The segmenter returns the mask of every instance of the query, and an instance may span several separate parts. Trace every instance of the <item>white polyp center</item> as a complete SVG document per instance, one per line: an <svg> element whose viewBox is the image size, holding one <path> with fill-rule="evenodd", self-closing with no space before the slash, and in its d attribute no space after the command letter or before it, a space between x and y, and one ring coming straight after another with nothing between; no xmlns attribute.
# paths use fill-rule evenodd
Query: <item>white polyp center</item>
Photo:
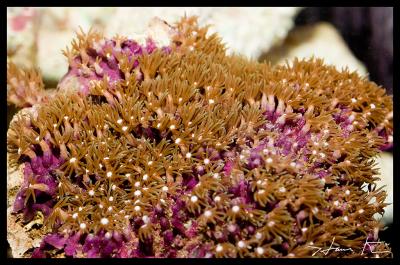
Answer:
<svg viewBox="0 0 400 265"><path fill-rule="evenodd" d="M118 124L122 124L122 119L118 119L117 122Z"/></svg>
<svg viewBox="0 0 400 265"><path fill-rule="evenodd" d="M266 190L262 189L258 191L258 194L264 194L266 192L264 191Z"/></svg>
<svg viewBox="0 0 400 265"><path fill-rule="evenodd" d="M94 195L94 191L92 190L91 190L88 192L90 196L93 196Z"/></svg>
<svg viewBox="0 0 400 265"><path fill-rule="evenodd" d="M74 157L73 157L68 161L71 163L72 163L76 162L76 158Z"/></svg>
<svg viewBox="0 0 400 265"><path fill-rule="evenodd" d="M178 144L182 141L181 138L177 138L175 141L176 144Z"/></svg>
<svg viewBox="0 0 400 265"><path fill-rule="evenodd" d="M303 233L307 231L309 229L306 227L304 227L301 229Z"/></svg>
<svg viewBox="0 0 400 265"><path fill-rule="evenodd" d="M296 163L295 162L291 162L290 165L292 167L296 167Z"/></svg>
<svg viewBox="0 0 400 265"><path fill-rule="evenodd" d="M147 215L144 215L142 218L142 219L145 224L149 223L150 219Z"/></svg>
<svg viewBox="0 0 400 265"><path fill-rule="evenodd" d="M84 208L80 207L79 206L78 211L82 211L83 209Z"/></svg>
<svg viewBox="0 0 400 265"><path fill-rule="evenodd" d="M198 201L198 197L196 195L192 195L194 196L191 196L190 200L192 200L190 201L194 203Z"/></svg>
<svg viewBox="0 0 400 265"><path fill-rule="evenodd" d="M113 201L114 198L111 196L109 198L110 203L112 201Z"/></svg>
<svg viewBox="0 0 400 265"><path fill-rule="evenodd" d="M220 196L216 196L214 199L215 202L219 202L221 199L221 197Z"/></svg>
<svg viewBox="0 0 400 265"><path fill-rule="evenodd" d="M214 104L216 102L212 99L209 99L209 104Z"/></svg>
<svg viewBox="0 0 400 265"><path fill-rule="evenodd" d="M224 249L223 248L219 243L216 248L216 252L220 252Z"/></svg>
<svg viewBox="0 0 400 265"><path fill-rule="evenodd" d="M110 232L106 232L105 237L108 239L112 238L111 237L111 233Z"/></svg>
<svg viewBox="0 0 400 265"><path fill-rule="evenodd" d="M269 221L268 224L269 227L273 227L275 224L275 222L273 221Z"/></svg>
<svg viewBox="0 0 400 265"><path fill-rule="evenodd" d="M232 211L235 213L239 212L240 208L240 207L236 205L232 207Z"/></svg>
<svg viewBox="0 0 400 265"><path fill-rule="evenodd" d="M264 253L264 249L261 247L257 247L256 252L257 250L257 254L262 255Z"/></svg>
<svg viewBox="0 0 400 265"><path fill-rule="evenodd" d="M371 103L373 104L370 104L371 109L375 109L376 108L375 104Z"/></svg>
<svg viewBox="0 0 400 265"><path fill-rule="evenodd" d="M145 182L148 178L148 175L146 173L143 177L143 179Z"/></svg>
<svg viewBox="0 0 400 265"><path fill-rule="evenodd" d="M211 217L212 216L212 212L210 210L206 210L204 213L205 216L207 217Z"/></svg>
<svg viewBox="0 0 400 265"><path fill-rule="evenodd" d="M312 153L314 155L318 152L315 150L313 150Z"/></svg>
<svg viewBox="0 0 400 265"><path fill-rule="evenodd" d="M286 188L284 187L280 187L279 190L279 192L283 193L286 192Z"/></svg>
<svg viewBox="0 0 400 265"><path fill-rule="evenodd" d="M346 223L349 219L348 218L348 217L349 216L344 216L343 219Z"/></svg>
<svg viewBox="0 0 400 265"><path fill-rule="evenodd" d="M176 126L175 125L171 125L170 128L170 130L172 130L176 129Z"/></svg>
<svg viewBox="0 0 400 265"><path fill-rule="evenodd" d="M123 126L122 129L123 131L127 131L128 127L127 126Z"/></svg>
<svg viewBox="0 0 400 265"><path fill-rule="evenodd" d="M101 204L99 204L99 208L102 209L103 209L104 206Z"/></svg>
<svg viewBox="0 0 400 265"><path fill-rule="evenodd" d="M206 165L210 163L210 161L207 157L205 160L204 158L204 164L206 164Z"/></svg>
<svg viewBox="0 0 400 265"><path fill-rule="evenodd" d="M271 162L272 164L273 160L272 158L268 158L267 157L266 162L270 164Z"/></svg>
<svg viewBox="0 0 400 265"><path fill-rule="evenodd" d="M108 172L107 173L107 177L111 177L112 176L112 172L110 171Z"/></svg>
<svg viewBox="0 0 400 265"><path fill-rule="evenodd" d="M217 179L221 176L217 173L214 173L213 176L214 179Z"/></svg>
<svg viewBox="0 0 400 265"><path fill-rule="evenodd" d="M78 213L74 213L72 216L73 219L76 219L78 217Z"/></svg>
<svg viewBox="0 0 400 265"><path fill-rule="evenodd" d="M359 215L360 214L364 213L364 209L359 209L361 210L358 210Z"/></svg>
<svg viewBox="0 0 400 265"><path fill-rule="evenodd" d="M80 226L81 229L85 229L86 228L86 224L85 223L81 223Z"/></svg>
<svg viewBox="0 0 400 265"><path fill-rule="evenodd" d="M112 206L109 206L108 209L108 211L112 211Z"/></svg>
<svg viewBox="0 0 400 265"><path fill-rule="evenodd" d="M163 192L167 192L168 191L168 187L167 186L163 186L162 189Z"/></svg>
<svg viewBox="0 0 400 265"><path fill-rule="evenodd" d="M246 246L245 242L241 241L239 241L237 245L238 245L239 248L244 248Z"/></svg>
<svg viewBox="0 0 400 265"><path fill-rule="evenodd" d="M232 233L236 231L237 226L234 224L230 224L228 227L228 231L232 232Z"/></svg>
<svg viewBox="0 0 400 265"><path fill-rule="evenodd" d="M137 206L134 207L134 210L137 212L141 210L141 207L137 205Z"/></svg>
<svg viewBox="0 0 400 265"><path fill-rule="evenodd" d="M325 158L327 156L323 153L318 154L322 157L320 158Z"/></svg>
<svg viewBox="0 0 400 265"><path fill-rule="evenodd" d="M345 193L346 195L350 195L350 191L348 190L346 190Z"/></svg>
<svg viewBox="0 0 400 265"><path fill-rule="evenodd" d="M261 239L262 238L262 234L259 232L257 232L255 236L257 240L258 239Z"/></svg>
<svg viewBox="0 0 400 265"><path fill-rule="evenodd" d="M339 201L337 199L335 202L334 200L334 205L337 206L339 206Z"/></svg>
<svg viewBox="0 0 400 265"><path fill-rule="evenodd" d="M140 182L138 181L136 182L135 182L134 186L136 187L140 187Z"/></svg>
<svg viewBox="0 0 400 265"><path fill-rule="evenodd" d="M186 158L191 158L192 154L188 152L187 154L186 152Z"/></svg>
<svg viewBox="0 0 400 265"><path fill-rule="evenodd" d="M100 221L102 225L106 225L110 222L109 221L108 219L103 217Z"/></svg>
<svg viewBox="0 0 400 265"><path fill-rule="evenodd" d="M136 190L134 193L135 196L140 196L141 195L141 191L140 190Z"/></svg>
<svg viewBox="0 0 400 265"><path fill-rule="evenodd" d="M149 161L148 164L148 165L152 165L153 163L153 161Z"/></svg>

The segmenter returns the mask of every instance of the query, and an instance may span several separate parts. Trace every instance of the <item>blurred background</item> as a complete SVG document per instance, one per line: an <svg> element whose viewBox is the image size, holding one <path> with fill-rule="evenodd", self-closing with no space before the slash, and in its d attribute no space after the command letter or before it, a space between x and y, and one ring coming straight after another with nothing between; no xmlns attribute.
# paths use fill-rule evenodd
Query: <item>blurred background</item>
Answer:
<svg viewBox="0 0 400 265"><path fill-rule="evenodd" d="M86 33L90 27L103 31L107 36L113 36L118 33L135 39L143 39L148 33L157 34L148 30L152 18L156 16L173 25L182 15L198 15L200 25L211 24L210 31L219 33L228 48L229 53L240 53L254 59L270 61L274 65L284 63L296 57L305 58L313 56L324 58L326 63L335 65L338 69L347 67L386 88L390 95L393 91L393 7L269 7L247 8L198 7L126 8L111 7L103 8L30 8L7 8L7 59L25 68L33 67L40 68L47 88L56 87L58 80L67 72L67 62L60 51L69 45L79 27ZM386 202L393 203L393 158L391 152L386 152L377 160L381 169L381 185L386 185L389 195ZM392 242L391 224L393 207L389 206L383 221L389 228L383 232L382 240ZM17 110L8 105L8 124Z"/></svg>

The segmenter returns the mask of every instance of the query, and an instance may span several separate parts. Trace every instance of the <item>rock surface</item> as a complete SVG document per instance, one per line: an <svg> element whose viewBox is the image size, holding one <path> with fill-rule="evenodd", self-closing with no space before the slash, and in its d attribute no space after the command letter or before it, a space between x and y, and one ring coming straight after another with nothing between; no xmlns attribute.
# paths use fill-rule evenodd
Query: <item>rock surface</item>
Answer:
<svg viewBox="0 0 400 265"><path fill-rule="evenodd" d="M267 51L274 45L281 42L286 36L288 32L294 25L294 18L301 8L295 7L184 7L126 7L122 8L108 7L75 8L71 7L53 8L30 8L27 12L35 13L36 21L31 20L30 25L38 30L34 35L29 27L20 32L8 30L7 40L7 47L10 51L19 45L23 45L20 52L29 52L29 56L21 55L12 60L24 59L20 65L27 67L35 66L40 68L46 81L55 84L67 71L67 62L61 52L70 42L80 27L86 32L92 27L104 31L106 36L123 35L135 39L144 41L149 34L156 38L160 38L161 45L165 38L155 32L149 32L148 27L156 16L170 24L176 23L183 14L199 16L199 25L211 24L209 33L218 32L228 46L228 52L241 53L249 57L258 58L262 53ZM8 27L11 27L11 13L23 12L21 8L7 9ZM10 43L10 38L18 39ZM32 51L31 47L36 47Z"/></svg>
<svg viewBox="0 0 400 265"><path fill-rule="evenodd" d="M12 258L21 258L26 257L26 253L33 248L39 246L42 239L41 235L43 234L41 227L43 223L43 220L39 214L34 220L27 224L23 224L21 219L22 219L20 214L12 214L13 207L16 196L23 182L24 174L23 175L24 165L22 164L16 169L9 166L9 160L7 154L7 240L10 246ZM18 112L11 121L11 123L17 119L21 115L25 115L29 112L34 112L34 108L26 108Z"/></svg>
<svg viewBox="0 0 400 265"><path fill-rule="evenodd" d="M393 202L394 204L393 197L393 180L394 176L393 171L393 155L387 152L383 152L376 160L378 164L377 166L380 170L380 175L378 176L382 179L379 181L377 181L377 185L380 186L386 185L385 190L387 191L388 195L385 202L390 204L385 209L385 213L382 220L385 225L389 225L389 224L393 223Z"/></svg>
<svg viewBox="0 0 400 265"><path fill-rule="evenodd" d="M284 64L288 60L289 62L296 57L301 58L308 58L313 56L325 59L325 63L334 65L339 69L343 68L347 66L351 71L356 71L361 75L367 75L367 68L354 56L343 39L338 31L329 23L322 22L312 25L297 27L290 32L283 44L274 47L260 58L270 61L274 64Z"/></svg>
<svg viewBox="0 0 400 265"><path fill-rule="evenodd" d="M20 8L22 7L7 7L7 57L12 59L15 64L25 67L32 67L36 65L36 58L37 48L36 44L38 25L38 21L39 13L34 8L28 7Z"/></svg>

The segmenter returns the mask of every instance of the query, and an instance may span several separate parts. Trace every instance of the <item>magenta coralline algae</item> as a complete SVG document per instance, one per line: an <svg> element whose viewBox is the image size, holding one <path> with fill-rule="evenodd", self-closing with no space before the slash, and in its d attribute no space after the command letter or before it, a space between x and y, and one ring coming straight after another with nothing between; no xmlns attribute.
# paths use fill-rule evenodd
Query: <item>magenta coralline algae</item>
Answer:
<svg viewBox="0 0 400 265"><path fill-rule="evenodd" d="M79 50L78 54L67 50L65 53L69 61L69 68L68 72L61 80L59 84L60 89L70 89L75 86L83 95L89 95L90 81L99 81L106 77L110 86L114 85L118 81L127 80L132 73L139 80L143 78L138 66L139 65L138 56L145 54L151 54L154 50L158 49L155 43L151 38L147 39L146 44L142 45L133 40L119 37L112 39L105 39L96 34L78 35L80 42L90 42L90 47L81 47L75 41L72 46ZM166 46L159 48L165 52L170 52L170 48ZM94 39L84 39L86 36L92 36Z"/></svg>

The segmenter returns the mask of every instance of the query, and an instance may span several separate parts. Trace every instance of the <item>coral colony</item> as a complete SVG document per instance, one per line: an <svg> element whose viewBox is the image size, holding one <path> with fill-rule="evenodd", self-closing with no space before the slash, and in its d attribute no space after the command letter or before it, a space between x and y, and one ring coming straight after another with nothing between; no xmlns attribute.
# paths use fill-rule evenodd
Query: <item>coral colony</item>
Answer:
<svg viewBox="0 0 400 265"><path fill-rule="evenodd" d="M8 99L19 107L32 107L14 119L8 133L8 150L13 167L24 164L24 179L14 203L14 213L23 216L23 222L29 222L40 212L44 217L42 244L27 255L37 257L310 257L315 250L309 246L328 247L335 237L334 246L356 250L352 252L331 251L326 257L360 257L366 240L377 241L381 225L372 215L384 212L386 192L375 187L377 170L373 159L382 149L390 147L393 141L393 102L383 88L346 70L340 72L317 59L294 61L292 65L273 67L267 64L251 61L236 55L228 56L217 34L206 35L208 29L197 26L196 18L184 18L174 26L175 32L169 47L158 47L150 38L144 46L120 36L110 39L92 31L87 34L79 33L70 50L64 52L69 62L69 69L55 93L44 89L39 73L21 71L9 62L7 69ZM391 256L388 246L377 245L365 248L362 257Z"/></svg>

